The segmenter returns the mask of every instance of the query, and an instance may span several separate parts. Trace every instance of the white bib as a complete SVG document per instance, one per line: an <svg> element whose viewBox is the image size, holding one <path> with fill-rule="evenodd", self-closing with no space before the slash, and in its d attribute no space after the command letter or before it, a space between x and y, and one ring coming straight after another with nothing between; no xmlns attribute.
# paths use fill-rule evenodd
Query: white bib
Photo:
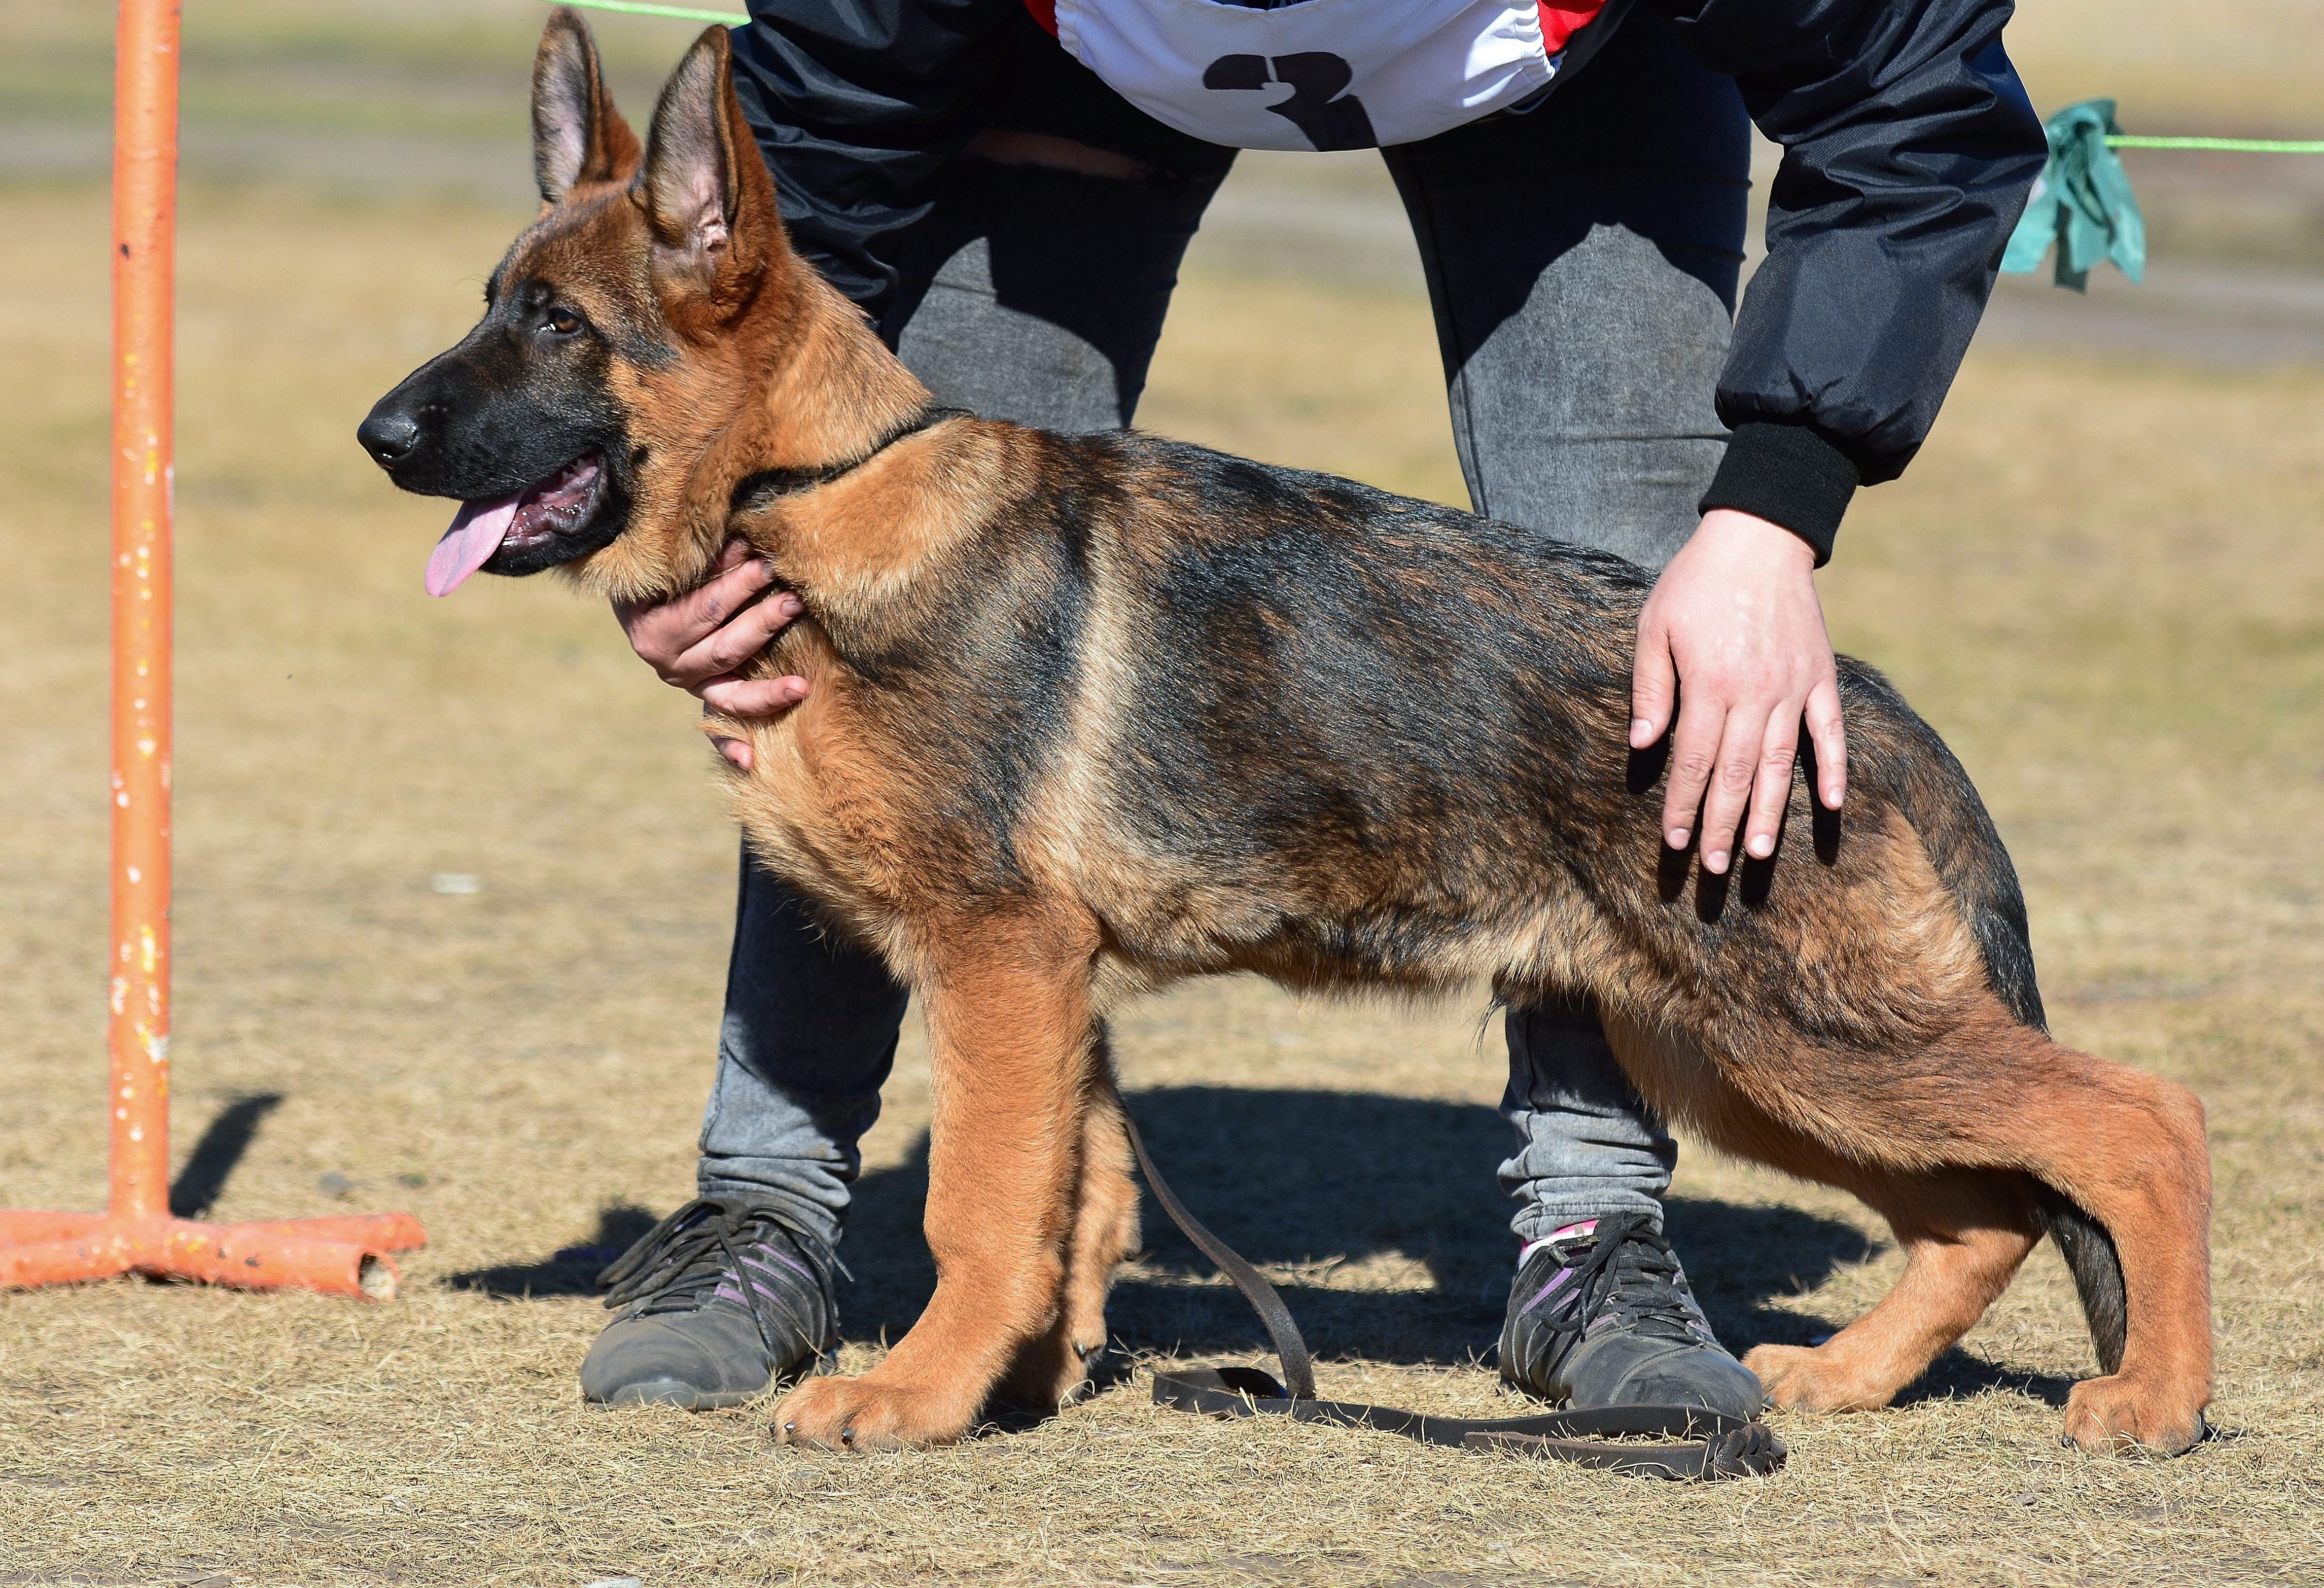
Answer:
<svg viewBox="0 0 2324 1588"><path fill-rule="evenodd" d="M1167 125L1206 141L1237 147L1298 151L1369 148L1418 141L1521 103L1547 87L1561 67L1569 38L1606 11L1623 9L1622 0L1571 0L1556 5L1516 0L1300 0L1263 10L1217 0L1054 0L1054 31L1064 48L1132 104ZM1038 20L1052 21L1042 0L1028 0Z"/></svg>

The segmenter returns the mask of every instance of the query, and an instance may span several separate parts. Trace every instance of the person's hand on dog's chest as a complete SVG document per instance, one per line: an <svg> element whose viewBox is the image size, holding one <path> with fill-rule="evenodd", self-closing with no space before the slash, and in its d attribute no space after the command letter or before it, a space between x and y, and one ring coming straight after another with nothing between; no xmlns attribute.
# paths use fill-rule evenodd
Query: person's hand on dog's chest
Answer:
<svg viewBox="0 0 2324 1588"><path fill-rule="evenodd" d="M765 647L804 610L798 596L785 589L768 594L775 575L766 560L751 556L747 543L736 538L724 548L712 577L695 590L657 605L615 603L613 612L635 651L666 682L700 697L707 711L742 719L775 716L805 700L810 686L803 677L747 679L735 672ZM748 742L718 736L713 742L727 762L746 771L753 763Z"/></svg>
<svg viewBox="0 0 2324 1588"><path fill-rule="evenodd" d="M1775 853L1803 716L1814 746L1819 799L1827 808L1840 808L1846 787L1845 743L1834 658L1813 583L1814 549L1778 524L1738 511L1715 508L1665 568L1640 615L1633 692L1632 749L1645 749L1672 733L1663 827L1666 844L1683 851L1695 836L1706 871L1725 873L1739 826L1748 855L1764 859Z"/></svg>

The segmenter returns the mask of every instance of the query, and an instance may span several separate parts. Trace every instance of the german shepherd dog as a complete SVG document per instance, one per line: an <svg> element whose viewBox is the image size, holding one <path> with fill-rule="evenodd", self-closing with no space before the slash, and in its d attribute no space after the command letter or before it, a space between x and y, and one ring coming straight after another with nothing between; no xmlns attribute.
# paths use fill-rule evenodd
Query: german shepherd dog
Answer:
<svg viewBox="0 0 2324 1588"><path fill-rule="evenodd" d="M498 265L477 327L381 400L361 439L401 488L467 502L431 564L431 586L553 568L613 598L669 597L702 581L730 535L745 538L806 609L755 663L755 676L804 675L812 693L779 719L715 725L753 748L752 769L724 771L753 853L918 992L935 1075L926 1228L940 1279L922 1317L872 1371L801 1381L774 1414L787 1441L856 1451L957 1440L992 1400L1053 1407L1083 1385L1113 1269L1137 1245L1137 1200L1104 1029L1111 1007L1185 975L1248 970L1293 987L1445 991L1486 978L1503 1001L1589 997L1629 1078L1652 1106L1717 1148L1855 1193L1889 1222L1910 1260L1892 1293L1821 1347L1759 1346L1747 1357L1777 1408L1880 1408L1978 1320L2045 1232L2068 1259L2105 1373L2072 1390L2064 1433L2078 1446L2181 1452L2201 1437L2209 1392L2209 1162L2200 1103L2183 1087L2057 1044L2046 1033L2015 873L1975 791L1948 749L1871 668L1840 661L1849 748L1846 818L1820 810L1797 776L1778 853L1714 877L1662 842L1658 758L1628 749L1629 667L1647 577L1628 563L1450 509L1127 431L1071 437L940 410L849 304L792 252L733 88L726 33L706 32L666 84L643 148L612 105L587 28L560 10L542 37L531 97L542 212Z"/></svg>

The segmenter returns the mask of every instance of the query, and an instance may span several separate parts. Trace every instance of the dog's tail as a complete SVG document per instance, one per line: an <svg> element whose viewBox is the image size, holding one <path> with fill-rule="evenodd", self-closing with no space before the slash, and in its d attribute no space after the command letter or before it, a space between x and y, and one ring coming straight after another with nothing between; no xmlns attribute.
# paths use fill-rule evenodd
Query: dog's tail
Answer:
<svg viewBox="0 0 2324 1588"><path fill-rule="evenodd" d="M2045 1013L2035 977L2025 906L2013 864L1972 783L1950 750L1877 671L1849 659L1842 663L1843 691L1852 720L1899 731L1918 742L1894 761L1892 795L1919 836L1940 879L1960 908L1982 951L1990 985L2006 1008L2024 1024L2046 1033ZM2125 1347L2128 1300L2118 1253L2109 1231L2061 1190L2040 1184L2034 1188L2034 1217L2058 1247L2073 1278L2101 1368L2107 1374L2118 1371Z"/></svg>
<svg viewBox="0 0 2324 1588"><path fill-rule="evenodd" d="M2072 1275L2102 1371L2110 1374L2119 1370L2125 1351L2127 1316L2126 1289L2118 1254L2110 1233L2077 1204L2047 1185L2036 1189L2034 1206L2036 1219L2057 1245Z"/></svg>

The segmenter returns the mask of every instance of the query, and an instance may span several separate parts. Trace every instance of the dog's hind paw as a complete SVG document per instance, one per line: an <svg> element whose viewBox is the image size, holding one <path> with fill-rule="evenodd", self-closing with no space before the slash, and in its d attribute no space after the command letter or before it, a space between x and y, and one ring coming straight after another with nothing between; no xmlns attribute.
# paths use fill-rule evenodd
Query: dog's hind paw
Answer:
<svg viewBox="0 0 2324 1588"><path fill-rule="evenodd" d="M2070 1392L2064 1427L2064 1443L2088 1453L2181 1454L2203 1440L2208 1432L2203 1414L2204 1398L2181 1393L2121 1373L2078 1382Z"/></svg>
<svg viewBox="0 0 2324 1588"><path fill-rule="evenodd" d="M835 1452L870 1452L920 1448L954 1443L966 1434L973 1421L974 1408L961 1409L953 1398L910 1387L881 1383L875 1372L860 1378L819 1377L804 1380L776 1406L771 1433L778 1443Z"/></svg>

